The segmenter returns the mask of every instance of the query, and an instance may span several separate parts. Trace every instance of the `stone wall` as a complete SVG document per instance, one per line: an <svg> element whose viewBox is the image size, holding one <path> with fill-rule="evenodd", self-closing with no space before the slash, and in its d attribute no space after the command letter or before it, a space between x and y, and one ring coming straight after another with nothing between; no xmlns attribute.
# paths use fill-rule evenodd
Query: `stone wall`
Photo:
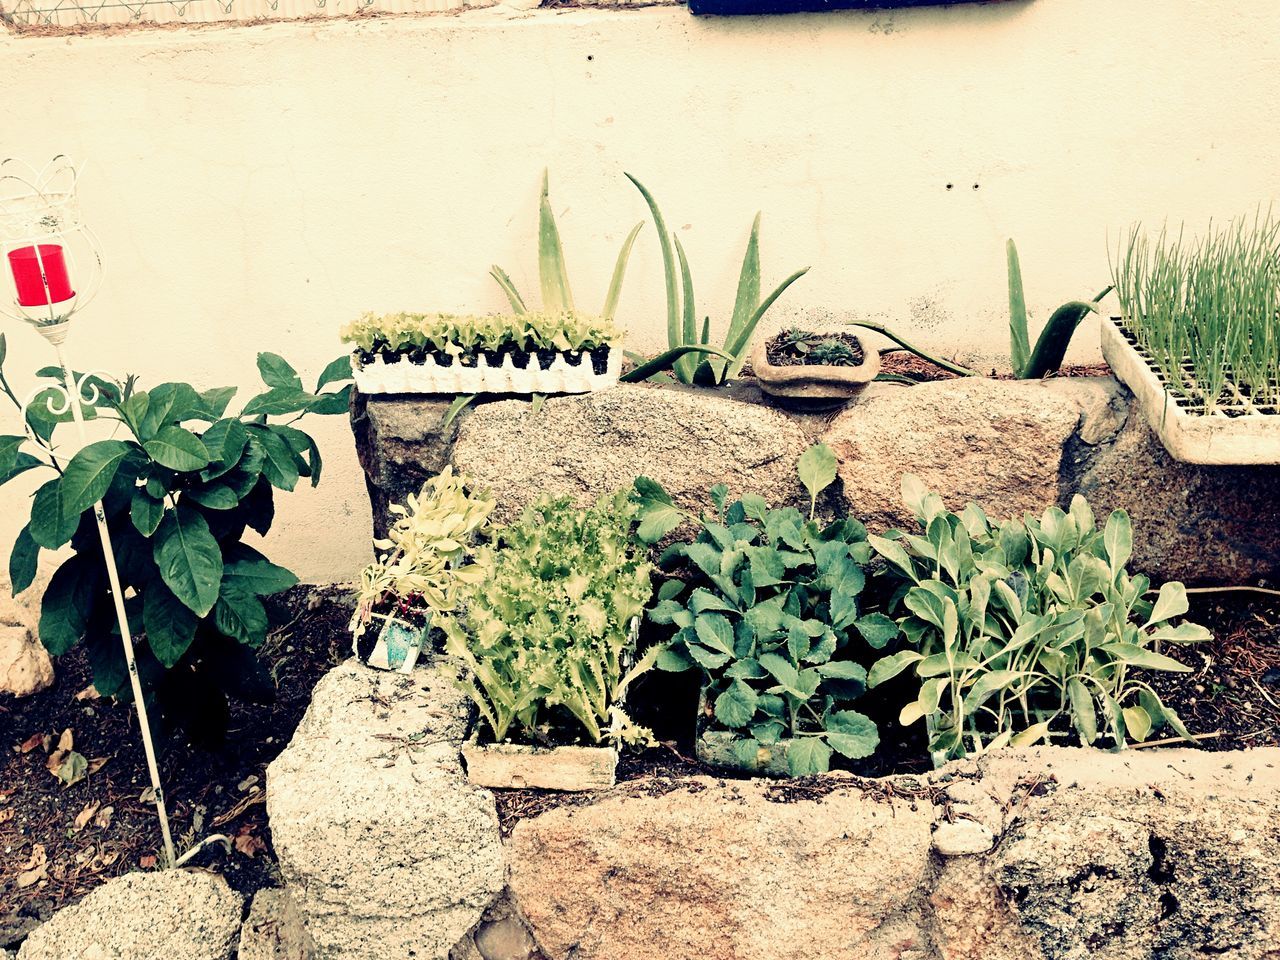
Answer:
<svg viewBox="0 0 1280 960"><path fill-rule="evenodd" d="M726 481L734 492L758 491L773 503L799 502L804 495L795 480L794 462L805 446L821 438L834 449L840 461L841 505L876 529L914 524L900 502L901 475L913 472L955 508L975 499L994 516L1067 503L1076 491L1087 495L1099 516L1122 507L1135 519L1134 567L1159 580L1181 579L1189 583L1244 583L1272 577L1280 567L1280 468L1201 467L1179 463L1168 456L1123 387L1109 377L1020 382L974 378L902 387L875 383L863 398L834 416L794 415L763 404L749 381L728 392L627 385L595 394L549 398L536 416L528 403L512 400L478 404L444 428L447 400L361 397L354 406L353 425L374 511L374 534L384 535L388 504L402 499L448 461L496 493L502 516L511 516L543 490L570 494L585 502L645 474L659 480L682 506L701 507L709 485Z"/></svg>

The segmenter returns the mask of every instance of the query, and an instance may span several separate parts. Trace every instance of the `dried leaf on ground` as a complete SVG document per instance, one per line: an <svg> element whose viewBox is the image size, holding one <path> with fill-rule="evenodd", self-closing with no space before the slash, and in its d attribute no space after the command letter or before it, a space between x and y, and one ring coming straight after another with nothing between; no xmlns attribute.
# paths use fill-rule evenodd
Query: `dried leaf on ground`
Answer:
<svg viewBox="0 0 1280 960"><path fill-rule="evenodd" d="M81 830L94 818L98 811L100 806L99 802L95 801L85 806L75 818L73 822L73 829L77 832Z"/></svg>
<svg viewBox="0 0 1280 960"><path fill-rule="evenodd" d="M253 825L247 824L239 829L233 841L234 847L241 853L250 858L267 849L263 840L253 834Z"/></svg>
<svg viewBox="0 0 1280 960"><path fill-rule="evenodd" d="M21 744L19 750L24 755L33 751L38 747L44 747L47 751L47 746L44 746L46 740L49 739L48 735L38 733L34 734Z"/></svg>
<svg viewBox="0 0 1280 960"><path fill-rule="evenodd" d="M38 843L33 845L31 857L19 870L16 880L16 886L20 889L25 889L47 878L47 857L45 847Z"/></svg>

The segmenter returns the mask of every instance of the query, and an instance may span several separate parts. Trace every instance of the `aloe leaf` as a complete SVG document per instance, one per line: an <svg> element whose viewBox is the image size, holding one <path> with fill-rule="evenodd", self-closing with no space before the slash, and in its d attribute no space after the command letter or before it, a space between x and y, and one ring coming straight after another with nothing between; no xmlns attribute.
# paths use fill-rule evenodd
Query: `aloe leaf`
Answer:
<svg viewBox="0 0 1280 960"><path fill-rule="evenodd" d="M626 172L625 176L634 184L645 200L652 214L660 245L664 267L667 302L668 345L673 349L682 345L675 260L669 233L655 200L647 189L632 175Z"/></svg>
<svg viewBox="0 0 1280 960"><path fill-rule="evenodd" d="M1008 291L1010 322L1011 361L1014 375L1019 378L1028 378L1027 372L1031 355L1024 292L1018 253L1014 241L1010 238L1006 244L1008 271Z"/></svg>
<svg viewBox="0 0 1280 960"><path fill-rule="evenodd" d="M723 380L731 380L739 374L747 358L747 348L759 322L767 311L788 287L807 273L810 267L805 267L789 276L761 302L737 336L726 342L725 350L734 357Z"/></svg>
<svg viewBox="0 0 1280 960"><path fill-rule="evenodd" d="M685 252L679 238L673 235L674 244L679 260L681 275L683 311L682 344L695 344L699 342L697 334L696 307L695 297L691 273ZM687 384L692 383L698 364L696 357L686 354L675 363L673 369L680 380Z"/></svg>
<svg viewBox="0 0 1280 960"><path fill-rule="evenodd" d="M644 225L644 220L634 226L625 240L618 255L601 316L606 319L613 319L617 306L627 266L636 238Z"/></svg>
<svg viewBox="0 0 1280 960"><path fill-rule="evenodd" d="M460 413L475 400L475 394L471 395L458 395L450 404L442 421L442 426L446 428L451 425Z"/></svg>
<svg viewBox="0 0 1280 960"><path fill-rule="evenodd" d="M539 256L539 268L544 310L554 313L572 312L574 308L560 237L549 199L549 176L544 169L540 201Z"/></svg>
<svg viewBox="0 0 1280 960"><path fill-rule="evenodd" d="M676 361L687 354L696 353L711 355L731 359L722 351L706 345L684 344L660 354L636 367L619 378L620 382L633 383L642 382L670 367Z"/></svg>
<svg viewBox="0 0 1280 960"><path fill-rule="evenodd" d="M1059 307L1053 314L1038 338L1034 349L1019 373L1015 367L1015 374L1021 379L1039 379L1059 369L1076 328L1088 314L1097 310L1097 304L1074 301Z"/></svg>
<svg viewBox="0 0 1280 960"><path fill-rule="evenodd" d="M979 376L976 372L960 365L930 354L911 344L902 337L882 324L872 321L850 321L848 325L871 330L889 339L905 350L943 369L961 376Z"/></svg>
<svg viewBox="0 0 1280 960"><path fill-rule="evenodd" d="M725 341L726 345L732 343L746 326L760 301L760 276L759 235L761 215L758 211L755 217L744 256L733 310ZM723 380L724 364L717 361L709 361L718 381Z"/></svg>
<svg viewBox="0 0 1280 960"><path fill-rule="evenodd" d="M527 308L524 302L507 273L496 265L492 265L490 274L506 295L514 312L518 315L527 313Z"/></svg>

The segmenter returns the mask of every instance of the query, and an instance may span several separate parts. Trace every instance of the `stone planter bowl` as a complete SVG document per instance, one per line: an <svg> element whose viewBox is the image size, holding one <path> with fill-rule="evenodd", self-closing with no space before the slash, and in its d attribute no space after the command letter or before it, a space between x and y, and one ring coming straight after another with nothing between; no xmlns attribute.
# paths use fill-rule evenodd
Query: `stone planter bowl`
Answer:
<svg viewBox="0 0 1280 960"><path fill-rule="evenodd" d="M764 394L793 404L813 407L834 406L855 398L880 372L880 353L869 346L863 338L855 334L848 334L856 339L863 352L863 362L857 366L834 366L811 364L775 366L769 362L767 354L768 339L758 339L752 351L751 366Z"/></svg>

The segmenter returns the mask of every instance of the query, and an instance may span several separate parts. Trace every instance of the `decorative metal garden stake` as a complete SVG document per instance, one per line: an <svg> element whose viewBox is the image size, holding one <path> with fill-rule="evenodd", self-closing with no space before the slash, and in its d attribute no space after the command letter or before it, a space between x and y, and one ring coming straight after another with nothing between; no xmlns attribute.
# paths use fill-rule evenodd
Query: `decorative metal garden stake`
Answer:
<svg viewBox="0 0 1280 960"><path fill-rule="evenodd" d="M45 398L47 409L56 417L71 412L82 443L87 441L81 404L95 405L101 395L93 372L75 376L62 351L74 316L95 296L103 274L98 242L81 218L75 191L78 172L68 159L58 156L40 171L11 159L0 162L0 246L7 255L18 296L12 303L0 302L0 314L29 323L54 347L64 383L54 387L42 384L25 400L20 411L26 431L38 442L27 417L28 408L38 395L56 394ZM162 834L167 865L177 866L164 795L113 548L101 500L93 506L115 608ZM53 459L53 445L42 444ZM82 285L78 291L72 289L71 280ZM196 852L198 846L183 857L183 862Z"/></svg>

